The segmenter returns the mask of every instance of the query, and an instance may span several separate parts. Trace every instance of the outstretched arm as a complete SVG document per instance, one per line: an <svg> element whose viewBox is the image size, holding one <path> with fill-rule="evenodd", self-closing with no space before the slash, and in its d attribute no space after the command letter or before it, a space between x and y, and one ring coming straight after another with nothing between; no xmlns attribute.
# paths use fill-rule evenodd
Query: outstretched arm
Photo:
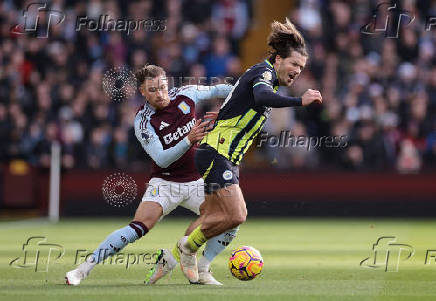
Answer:
<svg viewBox="0 0 436 301"><path fill-rule="evenodd" d="M182 87L179 93L188 97L196 103L207 99L218 98L226 98L232 89L232 86L228 84L217 84L219 85L211 86L193 85Z"/></svg>
<svg viewBox="0 0 436 301"><path fill-rule="evenodd" d="M293 97L283 96L276 94L272 88L268 85L261 83L259 83L253 87L253 92L255 104L259 106L264 106L277 108L284 107L302 106L302 97Z"/></svg>
<svg viewBox="0 0 436 301"><path fill-rule="evenodd" d="M284 107L305 106L310 104L313 102L322 102L322 97L319 91L315 90L309 89L304 93L302 97L295 97L283 96L275 93L271 86L260 82L253 86L254 101L256 105L278 108Z"/></svg>

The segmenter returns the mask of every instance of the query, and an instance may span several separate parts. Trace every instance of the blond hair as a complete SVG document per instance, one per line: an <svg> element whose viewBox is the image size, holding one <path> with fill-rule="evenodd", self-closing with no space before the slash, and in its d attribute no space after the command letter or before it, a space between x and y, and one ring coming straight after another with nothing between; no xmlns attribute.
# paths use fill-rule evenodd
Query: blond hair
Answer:
<svg viewBox="0 0 436 301"><path fill-rule="evenodd" d="M285 58L289 56L292 51L296 51L305 56L308 56L307 49L306 51L305 41L301 33L297 29L293 23L286 17L285 23L281 23L277 21L271 22L271 31L267 39L268 46L272 47L272 51L270 51L270 61L274 64L276 55L280 55L280 57Z"/></svg>
<svg viewBox="0 0 436 301"><path fill-rule="evenodd" d="M138 85L142 85L146 79L151 79L161 75L166 75L166 74L163 68L159 66L150 64L147 64L135 72L135 75L138 82Z"/></svg>

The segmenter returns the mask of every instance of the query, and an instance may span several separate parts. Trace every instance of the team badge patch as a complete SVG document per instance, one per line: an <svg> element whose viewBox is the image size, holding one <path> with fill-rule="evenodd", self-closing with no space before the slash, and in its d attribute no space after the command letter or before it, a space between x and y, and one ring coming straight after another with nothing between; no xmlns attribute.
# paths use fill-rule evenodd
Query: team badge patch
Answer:
<svg viewBox="0 0 436 301"><path fill-rule="evenodd" d="M151 196L155 197L156 196L158 195L158 189L155 187L154 187L151 192Z"/></svg>
<svg viewBox="0 0 436 301"><path fill-rule="evenodd" d="M141 133L141 138L145 143L149 143L152 137L152 135L148 129L144 129Z"/></svg>
<svg viewBox="0 0 436 301"><path fill-rule="evenodd" d="M233 173L229 170L225 170L227 171L224 171L223 175L222 175L225 181L226 180L231 180L233 176Z"/></svg>
<svg viewBox="0 0 436 301"><path fill-rule="evenodd" d="M183 101L178 105L178 108L185 114L191 113L190 112L190 107L185 103L187 102Z"/></svg>
<svg viewBox="0 0 436 301"><path fill-rule="evenodd" d="M269 71L265 71L262 75L264 80L267 81L271 81L272 77L272 73Z"/></svg>

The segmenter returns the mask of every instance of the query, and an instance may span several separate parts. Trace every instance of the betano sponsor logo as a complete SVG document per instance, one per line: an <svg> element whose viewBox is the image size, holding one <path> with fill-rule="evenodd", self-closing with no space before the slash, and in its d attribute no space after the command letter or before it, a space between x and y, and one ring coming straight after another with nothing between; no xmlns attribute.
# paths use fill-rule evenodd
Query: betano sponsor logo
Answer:
<svg viewBox="0 0 436 301"><path fill-rule="evenodd" d="M167 145L182 138L185 134L189 133L192 128L195 124L195 118L192 119L192 120L187 123L183 126L182 127L178 127L176 131L168 134L163 137L164 139L165 144L167 144Z"/></svg>

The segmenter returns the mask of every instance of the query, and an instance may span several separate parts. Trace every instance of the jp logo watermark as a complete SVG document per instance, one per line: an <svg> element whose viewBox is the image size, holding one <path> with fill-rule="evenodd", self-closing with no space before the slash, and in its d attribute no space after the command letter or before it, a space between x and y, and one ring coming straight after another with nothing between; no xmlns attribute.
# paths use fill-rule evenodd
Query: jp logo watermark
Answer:
<svg viewBox="0 0 436 301"><path fill-rule="evenodd" d="M416 250L411 246L407 244L396 243L396 238L393 236L383 236L378 239L372 248L372 254L370 257L366 258L360 262L360 266L376 269L384 270L386 272L397 272L399 269L400 262L407 260L413 256Z"/></svg>
<svg viewBox="0 0 436 301"><path fill-rule="evenodd" d="M104 14L96 18L91 18L87 16L77 16L74 29L77 33L82 30L87 30L93 32L122 32L128 35L135 31L151 31L156 32L161 31L165 31L167 27L167 19L152 19L154 18L136 20L130 19L112 19L108 14ZM58 25L64 22L66 15L64 12L57 10L48 8L48 2L32 2L23 11L23 20L11 27L10 32L14 35L31 34L39 38L49 38L50 27Z"/></svg>
<svg viewBox="0 0 436 301"><path fill-rule="evenodd" d="M47 8L47 3L30 3L23 12L23 23L15 25L11 28L11 33L20 35L23 34L32 34L39 38L48 38L51 26L55 26L60 24L64 21L65 17L64 13L60 11Z"/></svg>
<svg viewBox="0 0 436 301"><path fill-rule="evenodd" d="M22 256L18 257L14 259L10 262L10 266L17 268L32 268L36 272L48 272L49 264L55 262L63 256L65 252L64 248L60 245L51 243L47 243L47 238L43 236L35 236L31 237L24 243L22 248L23 252Z"/></svg>
<svg viewBox="0 0 436 301"><path fill-rule="evenodd" d="M407 26L411 24L415 20L415 16L410 12L399 7L398 8L398 3L382 2L376 6L371 17L371 21L367 24L361 27L361 33L370 35L384 33L385 37L390 38L398 38L400 34L401 30L401 26ZM425 16L425 31L428 31L432 30L433 25L436 27L436 16Z"/></svg>

